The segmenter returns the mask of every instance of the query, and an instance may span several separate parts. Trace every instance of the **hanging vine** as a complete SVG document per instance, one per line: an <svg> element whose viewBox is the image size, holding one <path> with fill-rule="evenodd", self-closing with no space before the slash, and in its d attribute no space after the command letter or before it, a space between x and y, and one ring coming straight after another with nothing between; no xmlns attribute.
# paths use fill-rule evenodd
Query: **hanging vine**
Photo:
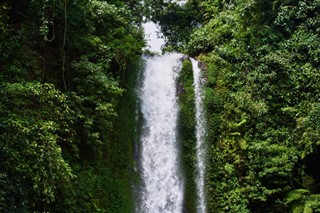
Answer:
<svg viewBox="0 0 320 213"><path fill-rule="evenodd" d="M52 29L52 36L48 41L48 42L52 42L55 38L55 26L54 22L55 14L54 12L55 8L55 4L54 0L52 0L52 19L51 23Z"/></svg>
<svg viewBox="0 0 320 213"><path fill-rule="evenodd" d="M67 87L65 79L65 61L66 57L65 50L66 41L67 25L67 0L64 0L64 23L65 27L64 28L63 43L61 48L62 52L62 58L63 56L62 61L63 59L62 68L62 77L64 88L67 89Z"/></svg>

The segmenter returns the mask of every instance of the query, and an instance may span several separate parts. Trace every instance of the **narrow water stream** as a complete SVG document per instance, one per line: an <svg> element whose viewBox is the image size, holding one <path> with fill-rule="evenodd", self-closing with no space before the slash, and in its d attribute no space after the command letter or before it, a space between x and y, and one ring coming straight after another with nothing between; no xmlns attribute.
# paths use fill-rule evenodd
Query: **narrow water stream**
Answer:
<svg viewBox="0 0 320 213"><path fill-rule="evenodd" d="M196 147L197 167L198 173L196 181L197 187L198 200L197 207L197 213L206 213L205 192L204 188L205 186L205 158L206 153L205 142L205 137L206 123L203 104L203 86L202 88L203 79L200 68L198 66L198 61L191 59L193 70L194 84L195 98L195 102L196 116L195 114L196 122L196 137L197 143Z"/></svg>

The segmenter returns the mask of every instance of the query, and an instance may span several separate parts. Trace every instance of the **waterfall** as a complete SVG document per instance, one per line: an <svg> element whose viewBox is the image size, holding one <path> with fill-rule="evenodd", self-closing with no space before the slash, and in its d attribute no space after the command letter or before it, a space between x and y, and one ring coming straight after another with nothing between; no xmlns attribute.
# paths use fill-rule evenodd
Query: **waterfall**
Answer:
<svg viewBox="0 0 320 213"><path fill-rule="evenodd" d="M177 136L177 129L178 107L176 89L176 82L181 66L180 58L182 54L165 54L167 55L152 57L147 59L144 71L143 82L140 91L141 110L143 117L143 126L141 138L141 150L140 163L141 175L143 183L140 190L140 201L136 212L153 213L181 213L183 201L183 183L180 170L178 153Z"/></svg>
<svg viewBox="0 0 320 213"><path fill-rule="evenodd" d="M198 198L197 209L197 213L206 213L205 190L204 191L205 184L205 142L204 144L205 138L205 129L206 125L203 104L203 95L204 97L202 86L202 80L201 71L196 60L191 59L193 70L194 80L195 102L196 116L195 114L196 122L196 141L197 139L196 151L198 176L196 181Z"/></svg>

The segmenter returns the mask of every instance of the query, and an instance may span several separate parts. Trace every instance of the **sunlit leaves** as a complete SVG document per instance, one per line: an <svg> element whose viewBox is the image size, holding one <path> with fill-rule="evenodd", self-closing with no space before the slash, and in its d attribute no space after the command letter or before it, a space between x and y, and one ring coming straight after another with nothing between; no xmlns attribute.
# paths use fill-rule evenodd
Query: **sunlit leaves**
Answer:
<svg viewBox="0 0 320 213"><path fill-rule="evenodd" d="M59 142L59 135L65 131L58 129L65 126L63 123L64 117L68 117L71 111L65 104L66 97L59 92L51 84L29 83L2 84L0 104L1 111L0 126L1 131L0 138L1 174L5 175L4 183L11 188L0 192L4 195L6 205L0 205L0 209L4 211L9 211L34 208L34 210L43 211L44 206L55 201L59 189L63 189L63 185L59 186L59 184L66 183L73 177L71 170L68 164L62 157L62 151Z"/></svg>
<svg viewBox="0 0 320 213"><path fill-rule="evenodd" d="M318 107L320 90L319 67L319 1L315 0L311 1L266 1L262 0L240 1L206 0L200 4L205 13L205 22L199 28L195 29L187 46L188 53L196 55L203 54L201 58L206 61L208 66L206 96L206 106L208 118L208 141L212 144L211 149L208 177L208 185L210 197L210 207L214 212L218 207L222 212L232 204L227 198L233 196L240 202L248 201L250 210L266 212L273 211L280 211L288 205L292 208L294 201L287 203L282 199L287 191L302 187L297 182L304 180L303 177L311 177L314 181L312 194L304 193L299 212L317 211L317 199L313 200L314 205L309 205L308 200L316 196L319 191L315 185L319 180L317 170L310 162L318 161L319 147ZM237 197L233 185L227 184L232 180L237 183L237 190L243 191L244 197ZM224 195L223 191L231 191L235 194ZM216 103L221 103L219 108ZM294 177L295 181L290 180Z"/></svg>

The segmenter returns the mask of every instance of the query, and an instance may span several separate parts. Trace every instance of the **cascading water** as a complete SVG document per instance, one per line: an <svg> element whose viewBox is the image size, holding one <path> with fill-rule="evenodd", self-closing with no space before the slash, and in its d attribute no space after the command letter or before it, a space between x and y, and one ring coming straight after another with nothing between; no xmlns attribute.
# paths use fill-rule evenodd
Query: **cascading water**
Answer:
<svg viewBox="0 0 320 213"><path fill-rule="evenodd" d="M143 183L139 191L139 203L136 210L137 213L181 213L183 209L183 182L179 164L179 154L177 142L178 108L176 90L176 79L179 73L181 65L181 54L165 54L167 55L152 57L147 59L139 95L141 110L144 120L142 132L140 139L140 172ZM198 198L197 209L197 213L206 213L206 203L204 186L205 166L205 148L204 141L206 124L204 115L203 104L203 97L201 73L197 61L191 59L194 75L196 119L196 137L197 143L196 150L198 176L196 181ZM143 25L149 37L147 40L151 51L155 51L159 52L164 41L155 35L157 27L154 23L150 22Z"/></svg>
<svg viewBox="0 0 320 213"><path fill-rule="evenodd" d="M143 183L140 192L140 203L136 212L153 213L181 213L183 201L183 183L179 166L177 139L177 129L178 107L176 89L176 79L180 70L180 63L181 54L165 54L167 55L152 57L147 59L143 79L143 83L140 91L141 111L143 115L144 121L141 139L141 154L140 158L141 170L141 175Z"/></svg>
<svg viewBox="0 0 320 213"><path fill-rule="evenodd" d="M197 142L196 149L197 164L198 176L196 181L198 198L197 209L197 213L205 213L206 211L205 193L204 189L205 183L205 154L206 156L205 149L205 129L206 125L203 104L203 97L202 80L201 71L196 60L191 59L193 70L194 80L195 102L196 116L195 114L196 120L196 138Z"/></svg>

